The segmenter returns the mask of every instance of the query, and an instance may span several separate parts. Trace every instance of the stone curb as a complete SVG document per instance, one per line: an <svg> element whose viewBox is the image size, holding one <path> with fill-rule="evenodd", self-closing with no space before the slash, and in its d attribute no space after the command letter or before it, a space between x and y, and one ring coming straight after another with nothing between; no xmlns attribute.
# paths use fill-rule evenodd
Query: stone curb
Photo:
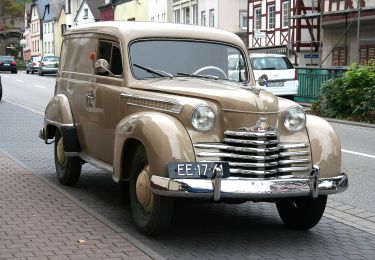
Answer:
<svg viewBox="0 0 375 260"><path fill-rule="evenodd" d="M153 259L161 259L159 260L166 259L160 255L150 248L124 231L120 227L103 217L92 209L74 197L57 185L51 182L46 178L35 173L35 171L27 166L23 163L9 154L5 151L0 148L0 152L12 160L12 161L20 166L57 191L70 200L82 209L119 235L127 240L140 250Z"/></svg>

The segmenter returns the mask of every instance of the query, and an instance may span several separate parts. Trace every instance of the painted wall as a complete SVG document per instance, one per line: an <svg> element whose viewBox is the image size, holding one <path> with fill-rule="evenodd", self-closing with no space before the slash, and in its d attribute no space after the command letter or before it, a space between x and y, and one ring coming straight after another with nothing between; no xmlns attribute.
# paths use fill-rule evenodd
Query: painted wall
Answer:
<svg viewBox="0 0 375 260"><path fill-rule="evenodd" d="M44 22L43 25L43 55L45 56L50 55L54 55L55 53L54 31L54 22L52 21L50 22Z"/></svg>
<svg viewBox="0 0 375 260"><path fill-rule="evenodd" d="M149 16L148 20L150 21L161 22L172 22L172 18L173 14L172 9L172 0L149 0Z"/></svg>
<svg viewBox="0 0 375 260"><path fill-rule="evenodd" d="M84 1L81 8L80 8L74 21L74 25L84 24L89 23L95 22L95 19L88 5L87 5L86 1ZM87 15L85 14L85 10L87 10Z"/></svg>
<svg viewBox="0 0 375 260"><path fill-rule="evenodd" d="M37 9L35 5L32 6L31 15L30 31L31 43L31 56L42 55L43 53L42 42L40 39L40 20L39 18Z"/></svg>
<svg viewBox="0 0 375 260"><path fill-rule="evenodd" d="M65 11L62 9L60 14L54 24L54 30L55 48L55 54L56 56L60 56L61 47L63 38L62 29L62 25L66 24L66 20Z"/></svg>
<svg viewBox="0 0 375 260"><path fill-rule="evenodd" d="M210 10L213 10L214 16L214 28L219 28L219 0L200 0L198 4L198 24L202 26L209 26L209 19ZM205 25L202 17L202 12L204 12L205 16ZM227 14L229 13L228 11Z"/></svg>
<svg viewBox="0 0 375 260"><path fill-rule="evenodd" d="M135 0L127 2L117 5L116 6L114 14L114 20L124 20L147 21L149 20L149 1L147 0Z"/></svg>

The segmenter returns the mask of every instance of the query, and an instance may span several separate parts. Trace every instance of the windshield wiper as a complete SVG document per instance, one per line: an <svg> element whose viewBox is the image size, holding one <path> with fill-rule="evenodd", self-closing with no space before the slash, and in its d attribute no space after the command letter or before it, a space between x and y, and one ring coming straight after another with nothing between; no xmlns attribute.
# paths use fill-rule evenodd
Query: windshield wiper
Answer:
<svg viewBox="0 0 375 260"><path fill-rule="evenodd" d="M219 77L211 75L200 75L194 74L184 73L178 72L177 75L192 77L203 78L209 79L213 79L218 80L219 78Z"/></svg>
<svg viewBox="0 0 375 260"><path fill-rule="evenodd" d="M154 68L149 68L133 63L134 66L141 69L145 70L147 72L157 75L161 77L169 77L171 78L175 77L171 74L162 70L152 69Z"/></svg>

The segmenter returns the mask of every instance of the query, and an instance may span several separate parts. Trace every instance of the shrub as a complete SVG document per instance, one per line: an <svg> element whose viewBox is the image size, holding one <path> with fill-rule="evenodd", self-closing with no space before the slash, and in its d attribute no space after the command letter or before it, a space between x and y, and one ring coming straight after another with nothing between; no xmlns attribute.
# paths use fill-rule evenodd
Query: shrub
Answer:
<svg viewBox="0 0 375 260"><path fill-rule="evenodd" d="M375 65L358 67L354 63L342 77L336 79L332 79L324 83L321 90L321 96L319 101L313 105L313 109L317 112L319 112L324 116L332 117L336 118L375 123Z"/></svg>

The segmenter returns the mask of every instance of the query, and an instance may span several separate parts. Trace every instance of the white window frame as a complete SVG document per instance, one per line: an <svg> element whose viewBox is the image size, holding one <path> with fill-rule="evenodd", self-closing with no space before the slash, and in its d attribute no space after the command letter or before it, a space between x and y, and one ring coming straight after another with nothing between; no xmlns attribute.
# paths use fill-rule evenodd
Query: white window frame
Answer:
<svg viewBox="0 0 375 260"><path fill-rule="evenodd" d="M257 30L261 30L261 19L262 21L261 7L258 7L254 9L254 29Z"/></svg>
<svg viewBox="0 0 375 260"><path fill-rule="evenodd" d="M206 12L205 11L201 11L201 24L202 26L206 26Z"/></svg>
<svg viewBox="0 0 375 260"><path fill-rule="evenodd" d="M209 27L215 27L215 11L214 9L210 9L209 12Z"/></svg>
<svg viewBox="0 0 375 260"><path fill-rule="evenodd" d="M240 11L240 22L239 20L240 24L240 28L243 30L247 30L248 22L247 11ZM246 25L244 25L244 20L246 21Z"/></svg>
<svg viewBox="0 0 375 260"><path fill-rule="evenodd" d="M174 23L180 23L181 20L180 9L176 9L175 11L174 9Z"/></svg>
<svg viewBox="0 0 375 260"><path fill-rule="evenodd" d="M287 28L289 23L289 4L286 0L286 2L282 2L282 26L283 28Z"/></svg>
<svg viewBox="0 0 375 260"><path fill-rule="evenodd" d="M267 23L267 29L271 29L271 30L275 29L275 6L273 3L272 5L268 5L267 8L267 13L268 17L267 15L268 20ZM273 9L273 11L270 10Z"/></svg>

